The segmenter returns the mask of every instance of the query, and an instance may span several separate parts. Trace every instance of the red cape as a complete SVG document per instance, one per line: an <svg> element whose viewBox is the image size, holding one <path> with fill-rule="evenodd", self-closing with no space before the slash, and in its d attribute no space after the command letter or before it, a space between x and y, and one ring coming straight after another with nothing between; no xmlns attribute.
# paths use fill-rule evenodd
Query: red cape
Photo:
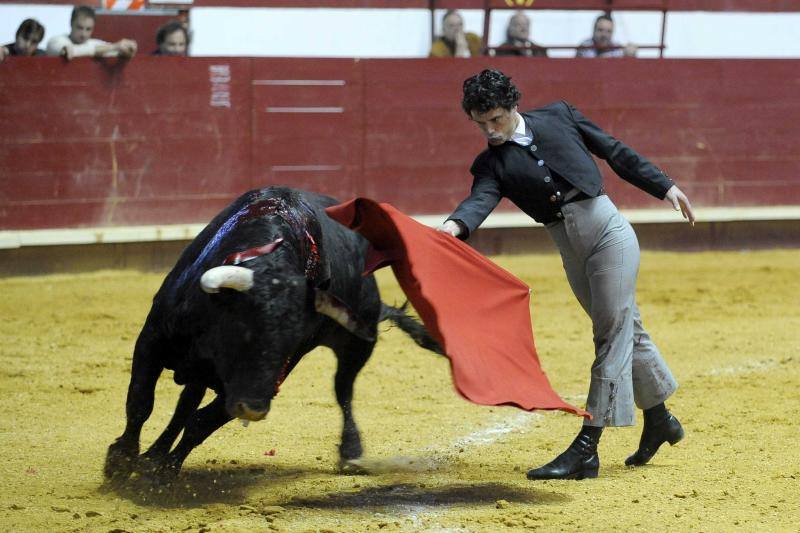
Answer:
<svg viewBox="0 0 800 533"><path fill-rule="evenodd" d="M513 405L526 410L557 409L588 417L588 413L563 401L551 387L540 365L534 343L529 306L530 290L525 284L456 238L420 224L388 204L375 202L365 198L356 199L325 209L331 218L363 235L372 244L365 268L365 274L390 264L401 287L433 337L440 343L450 360L454 386L464 398L481 405Z"/></svg>

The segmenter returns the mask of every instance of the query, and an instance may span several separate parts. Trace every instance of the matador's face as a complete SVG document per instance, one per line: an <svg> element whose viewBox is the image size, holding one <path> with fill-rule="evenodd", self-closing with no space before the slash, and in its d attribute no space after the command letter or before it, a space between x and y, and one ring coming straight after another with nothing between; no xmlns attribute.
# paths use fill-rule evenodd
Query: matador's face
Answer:
<svg viewBox="0 0 800 533"><path fill-rule="evenodd" d="M478 127L491 145L497 146L502 144L511 139L516 128L517 122L517 105L510 109L506 109L501 107L495 108L484 113L480 113L474 110L470 112L471 119Z"/></svg>

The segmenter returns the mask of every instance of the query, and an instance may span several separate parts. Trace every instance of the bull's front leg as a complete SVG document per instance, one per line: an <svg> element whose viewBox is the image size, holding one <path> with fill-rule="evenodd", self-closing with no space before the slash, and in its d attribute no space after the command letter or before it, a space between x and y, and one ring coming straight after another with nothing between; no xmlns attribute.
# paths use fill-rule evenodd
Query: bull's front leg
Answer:
<svg viewBox="0 0 800 533"><path fill-rule="evenodd" d="M338 346L333 346L338 360L338 364L335 379L335 390L337 401L342 411L343 417L343 427L339 451L340 457L340 468L346 472L358 473L361 469L349 461L360 458L363 453L363 448L358 427L353 416L352 402L354 382L357 375L371 355L375 343L348 335L347 341Z"/></svg>
<svg viewBox="0 0 800 533"><path fill-rule="evenodd" d="M143 473L160 468L166 458L176 439L185 426L188 419L197 409L205 394L206 388L203 384L189 383L184 388L180 396L173 415L167 426L161 434L145 453L140 457L136 468L138 472Z"/></svg>
<svg viewBox="0 0 800 533"><path fill-rule="evenodd" d="M188 420L183 430L183 434L178 444L165 458L156 470L149 471L149 475L156 484L170 484L179 473L183 463L190 452L215 431L232 419L225 407L225 397L219 394L213 401L201 409L196 411Z"/></svg>
<svg viewBox="0 0 800 533"><path fill-rule="evenodd" d="M142 426L149 417L153 409L154 397L156 383L163 369L154 352L151 348L152 344L140 335L135 348L130 380L126 402L126 426L123 434L114 441L108 448L104 469L105 479L113 483L126 480L132 474L139 452L139 443Z"/></svg>

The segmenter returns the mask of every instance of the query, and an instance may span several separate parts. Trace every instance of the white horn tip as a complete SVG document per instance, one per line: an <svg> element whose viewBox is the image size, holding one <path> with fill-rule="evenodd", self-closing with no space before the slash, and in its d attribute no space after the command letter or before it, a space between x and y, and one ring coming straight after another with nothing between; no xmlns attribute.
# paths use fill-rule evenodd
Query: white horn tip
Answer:
<svg viewBox="0 0 800 533"><path fill-rule="evenodd" d="M253 271L247 268L228 265L213 268L205 272L202 276L200 282L203 291L207 293L218 293L220 288L230 288L239 291L246 291L253 287Z"/></svg>

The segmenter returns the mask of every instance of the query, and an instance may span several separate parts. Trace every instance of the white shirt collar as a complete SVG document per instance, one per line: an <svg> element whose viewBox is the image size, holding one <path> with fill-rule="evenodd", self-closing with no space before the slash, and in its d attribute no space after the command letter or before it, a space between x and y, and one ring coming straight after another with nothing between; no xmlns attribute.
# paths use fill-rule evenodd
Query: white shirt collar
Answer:
<svg viewBox="0 0 800 533"><path fill-rule="evenodd" d="M514 132L511 139L515 143L526 146L531 144L533 140L533 136L532 132L527 131L527 127L523 118L516 110L515 114L517 118L517 124Z"/></svg>

